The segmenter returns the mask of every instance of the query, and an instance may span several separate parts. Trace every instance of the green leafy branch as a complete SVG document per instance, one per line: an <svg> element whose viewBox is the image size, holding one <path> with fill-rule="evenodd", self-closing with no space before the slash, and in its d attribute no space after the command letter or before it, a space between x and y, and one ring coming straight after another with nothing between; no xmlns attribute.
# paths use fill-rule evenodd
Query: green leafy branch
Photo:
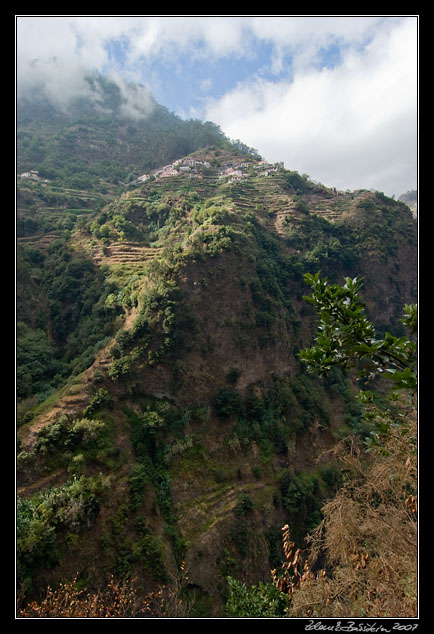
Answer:
<svg viewBox="0 0 434 634"><path fill-rule="evenodd" d="M357 367L360 377L371 378L380 374L392 380L396 389L416 389L417 385L416 363L417 347L414 341L405 336L396 337L387 331L383 339L377 338L373 324L366 317L363 304L357 296L364 282L359 278L345 278L345 285L329 284L326 278L320 279L319 273L304 275L306 283L312 287L312 295L303 298L315 307L319 316L318 334L312 347L301 351L298 356L306 363L308 371L325 376L335 364L345 368ZM402 323L414 334L417 328L417 305L405 305Z"/></svg>

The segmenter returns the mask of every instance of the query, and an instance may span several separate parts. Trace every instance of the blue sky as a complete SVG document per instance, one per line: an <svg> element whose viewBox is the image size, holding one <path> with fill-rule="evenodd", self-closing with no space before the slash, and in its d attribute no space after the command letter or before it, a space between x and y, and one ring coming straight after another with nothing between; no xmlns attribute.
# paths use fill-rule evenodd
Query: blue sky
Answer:
<svg viewBox="0 0 434 634"><path fill-rule="evenodd" d="M47 96L66 108L70 96L85 91L84 69L95 69L113 77L123 90L131 116L146 116L150 93L161 104L182 117L214 121L231 139L239 139L258 150L269 161L284 161L285 167L307 174L314 180L342 189L373 188L395 196L417 187L417 107L418 16L34 16L17 15L17 64L18 90L30 92L36 84L44 86ZM143 85L143 92L133 97L127 89L129 80Z"/></svg>
<svg viewBox="0 0 434 634"><path fill-rule="evenodd" d="M251 59L238 58L211 61L198 59L190 60L188 54L180 56L172 66L164 63L154 62L150 76L156 76L153 93L158 102L184 117L194 116L203 117L206 110L205 103L211 97L217 100L234 88L241 81L245 81L256 75L267 76L266 72L261 70L261 66L268 57L267 46L259 43L255 57Z"/></svg>

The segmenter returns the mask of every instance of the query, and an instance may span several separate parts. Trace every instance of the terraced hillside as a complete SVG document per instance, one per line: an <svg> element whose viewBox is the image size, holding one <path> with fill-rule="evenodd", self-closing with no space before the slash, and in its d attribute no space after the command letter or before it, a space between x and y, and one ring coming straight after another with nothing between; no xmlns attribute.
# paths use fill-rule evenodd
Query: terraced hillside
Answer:
<svg viewBox="0 0 434 634"><path fill-rule="evenodd" d="M143 265L161 254L162 247L146 247L138 242L125 241L123 242L117 242L110 244L110 246L103 247L103 250L93 257L97 261L101 261L108 266L121 263L128 264L134 264L138 266Z"/></svg>
<svg viewBox="0 0 434 634"><path fill-rule="evenodd" d="M60 234L57 230L53 232L49 232L45 234L39 234L28 236L22 236L17 238L17 244L21 246L25 246L33 248L39 250L43 251L47 251L52 243L60 238Z"/></svg>

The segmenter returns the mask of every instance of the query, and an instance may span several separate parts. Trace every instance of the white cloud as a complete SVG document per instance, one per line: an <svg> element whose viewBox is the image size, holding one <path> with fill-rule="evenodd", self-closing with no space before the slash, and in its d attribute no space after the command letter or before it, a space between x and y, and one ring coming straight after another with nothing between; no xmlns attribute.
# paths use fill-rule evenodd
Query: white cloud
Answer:
<svg viewBox="0 0 434 634"><path fill-rule="evenodd" d="M347 41L361 41L380 22L381 18L360 17L355 19L343 17L251 16L17 16L18 58L22 63L35 58L44 59L54 56L67 60L73 58L78 64L100 69L108 62L107 43L114 39L123 39L126 46L128 65L133 66L142 60L158 57L174 60L179 52L188 52L195 57L207 57L212 60L238 56L248 57L254 55L254 40L272 43L278 56L287 51L298 51L297 60L309 59L317 53L319 49L334 40Z"/></svg>
<svg viewBox="0 0 434 634"><path fill-rule="evenodd" d="M309 16L147 16L125 22L120 21L120 25L127 26L130 44L130 64L140 59L157 55L172 56L181 51L190 51L195 57L224 58L232 55L247 57L254 54L252 46L256 40L273 44L277 56L290 52L297 52L297 63L310 61L316 56L319 50L334 41L355 43L365 41L383 21L383 17Z"/></svg>
<svg viewBox="0 0 434 634"><path fill-rule="evenodd" d="M412 18L384 24L365 48L351 47L344 50L341 63L333 68L318 69L313 67L295 73L292 80L273 82L260 79L240 84L220 99L209 101L206 113L207 118L215 122L232 138L240 138L247 144L256 148L270 160L284 160L287 168L307 173L314 179L343 189L366 188L380 189L389 195L402 193L416 185L417 47L416 23Z"/></svg>
<svg viewBox="0 0 434 634"><path fill-rule="evenodd" d="M86 78L92 70L102 71L110 62L107 44L113 37L121 39L131 26L131 22L119 22L102 16L97 20L92 18L60 17L17 17L17 96L30 95L38 89L54 104L63 109L67 109L73 98L88 97L98 103L101 97L97 87L91 88ZM150 92L143 86L131 87L115 66L112 66L110 76L119 88L123 101L121 108L124 115L134 118L140 118L147 115L153 106Z"/></svg>
<svg viewBox="0 0 434 634"><path fill-rule="evenodd" d="M99 69L107 62L107 53L105 49L105 43L109 38L120 34L119 24L102 18L82 18L63 16L17 16L17 59L18 71L22 70L32 59L47 60L55 57L63 62Z"/></svg>
<svg viewBox="0 0 434 634"><path fill-rule="evenodd" d="M216 100L210 101L203 112L194 111L203 93L192 104L190 111L219 125L226 134L256 148L270 160L284 160L286 167L310 174L313 179L342 188L371 187L398 194L415 186L416 174L417 17L347 16L17 16L17 54L18 88L27 89L42 84L48 96L60 105L67 103L71 95L86 94L83 68L112 72L127 99L126 107L137 117L141 114L141 102L146 103L145 95L129 94L125 79L156 87L162 86L154 62L182 73L182 63L197 59L209 61L209 84L203 83L201 89L214 86L212 69L219 60L252 59L258 50L266 48L270 56L260 61L256 75ZM109 51L115 42L122 45L123 59L114 59ZM330 64L324 54L333 45L336 55Z"/></svg>
<svg viewBox="0 0 434 634"><path fill-rule="evenodd" d="M135 28L129 32L130 38L130 46L129 63L134 64L141 58L147 58L159 56L166 58L175 58L180 51L184 52L188 51L196 58L208 57L213 58L220 58L235 54L245 54L247 50L246 43L249 39L246 29L247 22L244 17L200 16L162 16L156 17L139 18L136 22Z"/></svg>

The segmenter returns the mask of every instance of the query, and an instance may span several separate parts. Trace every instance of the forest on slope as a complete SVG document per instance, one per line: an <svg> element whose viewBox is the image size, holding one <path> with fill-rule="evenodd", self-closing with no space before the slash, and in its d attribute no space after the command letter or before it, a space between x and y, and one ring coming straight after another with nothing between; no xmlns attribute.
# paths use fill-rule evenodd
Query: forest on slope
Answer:
<svg viewBox="0 0 434 634"><path fill-rule="evenodd" d="M78 103L72 113L47 112L47 104L23 104L18 127L18 173L34 170L37 178L18 178L17 195L17 519L17 570L20 607L32 600L42 601L48 585L76 579L74 588L97 592L113 574L116 584L134 579L134 592L169 615L175 590L189 616L219 616L234 593L228 578L248 584L266 583L285 558L280 529L288 523L296 546L305 548L305 538L322 523L324 503L341 490L347 472L329 450L352 437L362 444L376 431L374 421L364 415L353 376L337 365L325 379L307 373L298 353L312 343L317 321L315 311L303 298L307 291L305 273L320 273L337 284L346 276L363 277L362 299L379 336L404 336L402 308L417 301L417 227L408 206L374 191L339 192L283 167L266 171L256 151L226 138L213 124L181 121L157 105L145 121L131 122L114 113L121 97L107 85L105 95L111 116ZM128 185L139 176L187 155L202 165L194 175L187 172ZM245 165L241 179L219 178L223 166ZM382 407L388 403L382 382L376 378L373 386ZM154 605L157 591L166 597L164 609Z"/></svg>

